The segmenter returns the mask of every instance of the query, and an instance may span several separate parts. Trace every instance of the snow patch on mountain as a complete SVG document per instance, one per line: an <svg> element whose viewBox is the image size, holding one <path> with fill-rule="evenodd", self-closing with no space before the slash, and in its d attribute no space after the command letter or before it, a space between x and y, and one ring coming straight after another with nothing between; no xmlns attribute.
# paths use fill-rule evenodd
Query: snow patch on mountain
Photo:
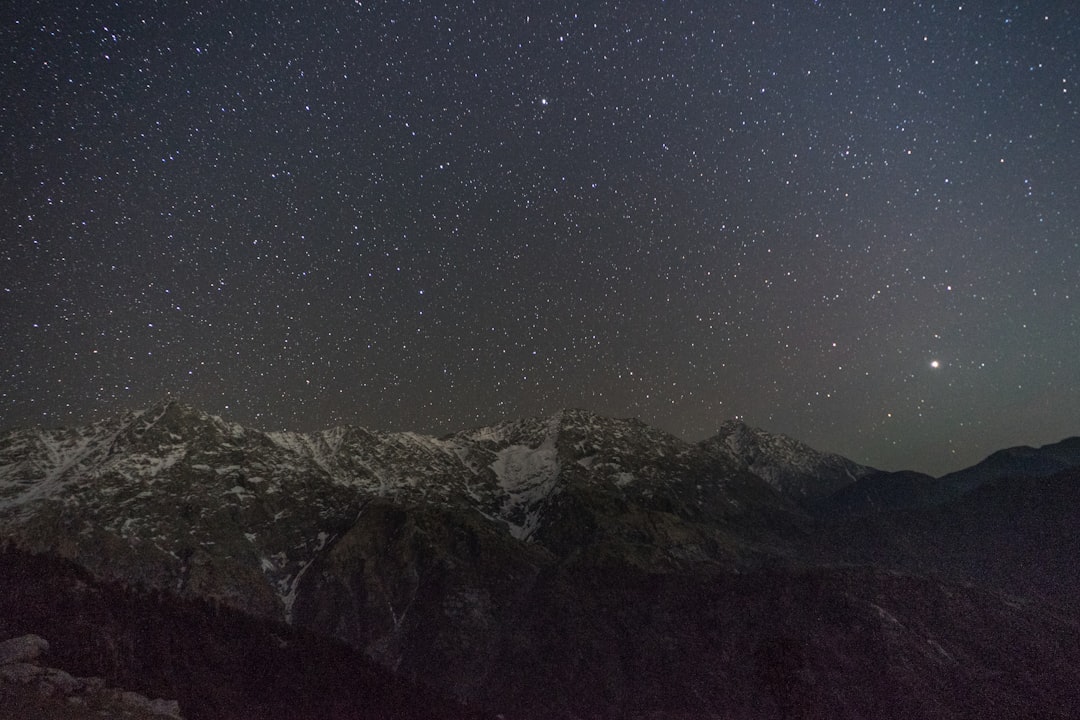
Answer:
<svg viewBox="0 0 1080 720"><path fill-rule="evenodd" d="M536 448L525 445L510 445L498 451L490 467L506 496L501 509L501 514L514 537L520 540L527 540L539 526L540 516L539 505L552 494L558 479L560 468L556 439L558 434L557 419L553 419L549 427L549 431L541 444Z"/></svg>
<svg viewBox="0 0 1080 720"><path fill-rule="evenodd" d="M39 500L61 494L71 473L82 467L92 465L104 455L124 427L110 427L99 424L72 430L43 430L15 431L0 441L0 511L14 509L24 514L27 508Z"/></svg>

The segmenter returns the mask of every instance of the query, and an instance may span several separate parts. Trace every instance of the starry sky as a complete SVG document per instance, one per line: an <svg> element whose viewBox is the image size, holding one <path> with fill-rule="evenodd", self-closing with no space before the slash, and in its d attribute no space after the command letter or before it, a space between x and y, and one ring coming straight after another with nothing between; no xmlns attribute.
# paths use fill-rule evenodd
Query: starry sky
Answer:
<svg viewBox="0 0 1080 720"><path fill-rule="evenodd" d="M1080 432L1080 10L1072 2L705 2L291 2L146 0L69 2L21 0L0 8L0 425L82 423L173 395L210 412L263 429L313 430L342 423L437 434L573 406L648 422L693 441L734 417L881 468L946 473L1007 445L1048 443Z"/></svg>

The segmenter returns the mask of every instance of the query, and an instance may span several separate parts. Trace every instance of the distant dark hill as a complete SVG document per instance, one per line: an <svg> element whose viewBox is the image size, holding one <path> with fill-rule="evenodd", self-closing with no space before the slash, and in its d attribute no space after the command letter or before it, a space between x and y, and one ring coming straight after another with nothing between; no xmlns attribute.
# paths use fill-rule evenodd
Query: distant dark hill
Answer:
<svg viewBox="0 0 1080 720"><path fill-rule="evenodd" d="M1080 437L1071 437L1056 443L1036 448L1020 446L995 452L976 465L936 478L913 471L888 472L882 471L871 472L840 488L828 496L815 499L806 505L820 515L858 515L940 505L960 498L986 483L1005 478L1044 478L1071 468L1080 467Z"/></svg>
<svg viewBox="0 0 1080 720"><path fill-rule="evenodd" d="M942 500L957 497L984 483L1007 477L1023 477L1034 478L1047 477L1070 468L1080 467L1080 437L1070 437L1059 442L1038 447L1019 446L997 451L976 465L940 477Z"/></svg>

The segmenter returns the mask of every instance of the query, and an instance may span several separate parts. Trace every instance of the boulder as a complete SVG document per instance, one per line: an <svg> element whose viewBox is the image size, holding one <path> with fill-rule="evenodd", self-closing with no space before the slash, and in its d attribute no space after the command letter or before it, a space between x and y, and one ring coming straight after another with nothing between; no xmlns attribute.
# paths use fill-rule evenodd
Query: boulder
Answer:
<svg viewBox="0 0 1080 720"><path fill-rule="evenodd" d="M156 699L152 700L138 693L131 691L118 691L117 696L120 702L133 708L137 708L152 714L169 717L180 718L180 710L178 702L173 700Z"/></svg>
<svg viewBox="0 0 1080 720"><path fill-rule="evenodd" d="M84 684L81 679L77 678L62 670L53 668L45 668L38 680L39 691L46 696L71 696L84 691Z"/></svg>
<svg viewBox="0 0 1080 720"><path fill-rule="evenodd" d="M49 643L42 637L33 634L29 634L0 642L0 666L15 663L31 663L35 661L49 649Z"/></svg>
<svg viewBox="0 0 1080 720"><path fill-rule="evenodd" d="M37 665L30 663L12 662L0 666L0 681L16 684L27 685L38 680L44 672L44 669Z"/></svg>

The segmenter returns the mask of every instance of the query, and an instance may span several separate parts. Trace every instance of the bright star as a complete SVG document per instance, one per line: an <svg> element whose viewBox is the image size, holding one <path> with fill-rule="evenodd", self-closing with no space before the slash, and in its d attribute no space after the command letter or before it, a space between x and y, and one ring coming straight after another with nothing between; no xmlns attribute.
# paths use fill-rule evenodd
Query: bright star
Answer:
<svg viewBox="0 0 1080 720"><path fill-rule="evenodd" d="M930 367L934 369L938 369L940 367L940 363L939 361L935 359L930 362Z"/></svg>

